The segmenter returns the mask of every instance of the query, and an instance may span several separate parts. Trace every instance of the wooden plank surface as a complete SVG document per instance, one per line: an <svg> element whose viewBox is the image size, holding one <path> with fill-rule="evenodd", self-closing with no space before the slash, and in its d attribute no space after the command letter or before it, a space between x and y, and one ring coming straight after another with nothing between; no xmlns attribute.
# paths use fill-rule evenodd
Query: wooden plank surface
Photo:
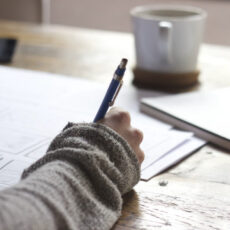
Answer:
<svg viewBox="0 0 230 230"><path fill-rule="evenodd" d="M140 182L133 191L126 195L122 216L114 228L115 230L143 229L230 229L230 153L208 145L165 173L147 182ZM129 61L129 66L126 77L126 86L132 81L132 69L135 64L133 36L129 34L98 31L75 28L69 28L57 26L42 26L4 21L0 21L0 36L13 36L20 40L13 61L9 66L64 74L68 76L81 77L98 81L104 81L108 82L114 69L121 57L127 57ZM202 45L199 64L201 71L200 84L190 90L206 90L223 87L230 86L230 48L226 47L207 45Z"/></svg>
<svg viewBox="0 0 230 230"><path fill-rule="evenodd" d="M136 188L134 191L126 196L126 204L124 205L123 214L118 223L115 229L123 230L126 229L184 229L188 230L201 229L229 229L230 225L230 198L229 200L230 185L215 183L188 178L186 178L169 174L164 174L145 184L141 183ZM162 181L167 182L167 186L160 186Z"/></svg>
<svg viewBox="0 0 230 230"><path fill-rule="evenodd" d="M122 216L114 229L118 230L139 229L184 229L188 230L199 229L207 229L224 230L230 229L230 198L229 194L230 190L230 157L228 153L207 146L184 161L166 173L158 176L146 183L141 181L135 188L136 189L125 197L125 203Z"/></svg>

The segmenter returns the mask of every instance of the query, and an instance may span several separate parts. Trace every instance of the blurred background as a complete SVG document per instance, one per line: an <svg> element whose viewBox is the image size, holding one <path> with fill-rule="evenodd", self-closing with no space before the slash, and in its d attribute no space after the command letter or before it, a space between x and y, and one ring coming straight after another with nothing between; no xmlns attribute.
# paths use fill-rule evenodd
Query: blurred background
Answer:
<svg viewBox="0 0 230 230"><path fill-rule="evenodd" d="M157 4L171 4L190 5L200 7L204 9L208 12L208 17L207 21L204 41L207 43L225 45L230 45L230 0L95 0L97 1L89 0L0 0L0 19L49 24L56 24L73 26L105 30L109 30L127 32L131 32L132 30L129 13L130 9L138 5Z"/></svg>

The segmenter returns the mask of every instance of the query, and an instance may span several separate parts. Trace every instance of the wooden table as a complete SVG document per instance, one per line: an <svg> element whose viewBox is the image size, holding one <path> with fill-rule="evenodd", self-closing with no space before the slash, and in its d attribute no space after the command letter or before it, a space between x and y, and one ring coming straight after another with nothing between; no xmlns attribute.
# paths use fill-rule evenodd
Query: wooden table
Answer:
<svg viewBox="0 0 230 230"><path fill-rule="evenodd" d="M114 227L116 230L145 229L230 229L230 154L223 150L207 145L187 159L164 173L147 182L140 182L133 191L126 195L122 216ZM132 81L132 68L135 64L133 37L129 34L52 26L42 26L4 21L0 21L0 36L13 36L20 40L11 66L28 69L39 70L79 77L100 81L105 81L110 76L121 57L127 57L131 64L127 72L126 85ZM203 45L200 57L200 68L202 72L200 79L200 84L191 90L207 90L221 87L230 86L230 48L218 46Z"/></svg>

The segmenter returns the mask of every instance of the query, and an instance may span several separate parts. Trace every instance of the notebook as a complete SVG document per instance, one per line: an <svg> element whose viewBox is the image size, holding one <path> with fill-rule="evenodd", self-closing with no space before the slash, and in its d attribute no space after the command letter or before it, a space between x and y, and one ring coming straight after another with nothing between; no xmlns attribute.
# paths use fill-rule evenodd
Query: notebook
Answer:
<svg viewBox="0 0 230 230"><path fill-rule="evenodd" d="M193 132L197 136L203 139L226 149L230 151L230 87L226 87L228 88L223 88L212 91L197 92L180 94L180 95L169 96L150 98L144 98L141 100L141 104L140 108L142 112L146 113L156 118L182 129Z"/></svg>

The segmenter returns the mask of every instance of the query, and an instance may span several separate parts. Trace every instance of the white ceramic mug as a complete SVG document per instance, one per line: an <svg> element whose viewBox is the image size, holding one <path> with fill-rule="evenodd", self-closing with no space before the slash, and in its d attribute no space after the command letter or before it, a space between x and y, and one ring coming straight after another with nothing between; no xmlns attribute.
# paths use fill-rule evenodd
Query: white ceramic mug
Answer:
<svg viewBox="0 0 230 230"><path fill-rule="evenodd" d="M139 68L155 72L172 73L189 73L197 70L197 62L200 45L202 41L204 25L207 14L201 9L193 7L183 6L171 6L164 5L160 6L140 6L133 9L131 13L134 29L137 68Z"/></svg>

